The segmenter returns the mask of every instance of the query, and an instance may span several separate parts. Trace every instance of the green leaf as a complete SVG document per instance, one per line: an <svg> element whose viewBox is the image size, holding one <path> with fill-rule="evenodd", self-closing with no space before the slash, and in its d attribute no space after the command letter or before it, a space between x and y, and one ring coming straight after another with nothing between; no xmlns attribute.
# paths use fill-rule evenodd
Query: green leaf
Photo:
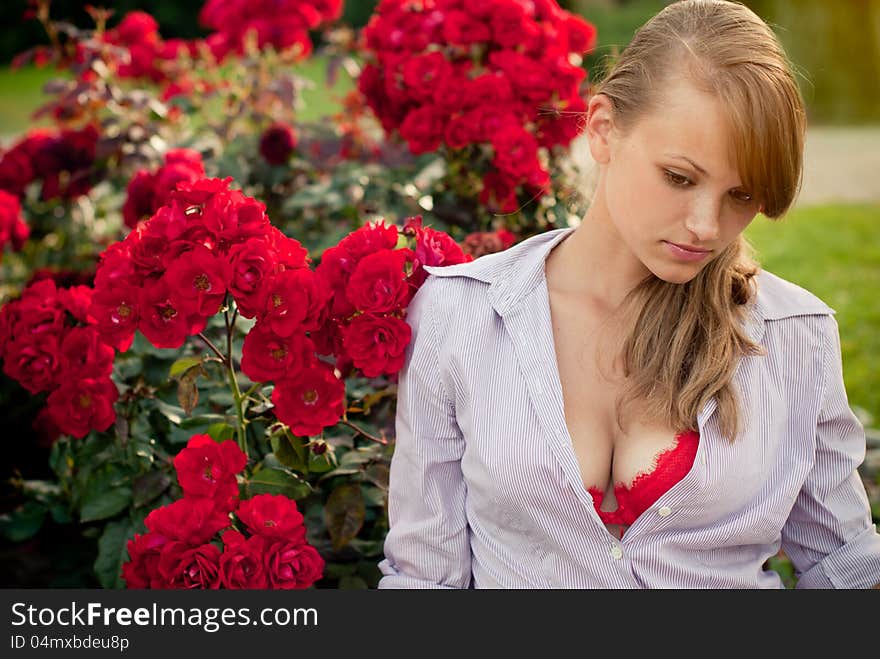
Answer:
<svg viewBox="0 0 880 659"><path fill-rule="evenodd" d="M336 466L333 459L332 450L328 448L326 452L320 455L310 454L308 461L308 471L314 474L319 474L327 472L331 470Z"/></svg>
<svg viewBox="0 0 880 659"><path fill-rule="evenodd" d="M235 434L235 428L227 423L215 423L206 428L206 433L217 442L222 442L234 438Z"/></svg>
<svg viewBox="0 0 880 659"><path fill-rule="evenodd" d="M222 422L225 422L227 417L220 414L202 414L184 419L180 422L180 428L187 429L208 426Z"/></svg>
<svg viewBox="0 0 880 659"><path fill-rule="evenodd" d="M156 403L158 411L164 416L173 424L180 425L185 414L185 411L179 407L171 405L157 398Z"/></svg>
<svg viewBox="0 0 880 659"><path fill-rule="evenodd" d="M171 366L169 372L169 378L174 378L181 376L194 367L198 366L202 363L202 359L198 357L186 357L176 360Z"/></svg>
<svg viewBox="0 0 880 659"><path fill-rule="evenodd" d="M131 487L127 485L118 485L114 487L108 487L109 478L105 476L101 478L96 478L90 482L80 504L79 518L81 522L93 522L100 519L106 519L121 512L130 506L132 501Z"/></svg>
<svg viewBox="0 0 880 659"><path fill-rule="evenodd" d="M209 401L214 404L225 408L228 408L236 404L232 393L224 390L213 393L209 397Z"/></svg>
<svg viewBox="0 0 880 659"><path fill-rule="evenodd" d="M48 509L43 505L34 501L28 501L9 513L0 515L0 534L11 542L21 542L35 536L42 526Z"/></svg>
<svg viewBox="0 0 880 659"><path fill-rule="evenodd" d="M112 589L124 588L125 584L121 574L121 566L129 559L127 551L127 541L134 532L131 522L127 519L123 519L108 523L98 542L98 554L94 564L94 570L103 588Z"/></svg>
<svg viewBox="0 0 880 659"><path fill-rule="evenodd" d="M338 486L330 495L324 509L326 527L331 537L333 548L338 551L350 541L355 538L362 527L365 515L365 507L360 485L348 483Z"/></svg>
<svg viewBox="0 0 880 659"><path fill-rule="evenodd" d="M135 507L140 507L152 501L164 492L171 483L171 478L166 472L155 470L137 477L134 481L132 487L133 503Z"/></svg>
<svg viewBox="0 0 880 659"><path fill-rule="evenodd" d="M377 463L368 467L365 472L365 478L380 488L387 491L389 486L390 470L388 465L381 463Z"/></svg>
<svg viewBox="0 0 880 659"><path fill-rule="evenodd" d="M311 486L295 474L289 471L275 468L263 468L253 474L246 484L246 491L252 496L259 494L282 494L294 499L301 499L311 494L312 490Z"/></svg>
<svg viewBox="0 0 880 659"><path fill-rule="evenodd" d="M294 470L301 472L307 471L306 456L306 450L302 443L302 440L293 436L286 432L281 432L273 435L270 440L273 452L275 456L281 464Z"/></svg>

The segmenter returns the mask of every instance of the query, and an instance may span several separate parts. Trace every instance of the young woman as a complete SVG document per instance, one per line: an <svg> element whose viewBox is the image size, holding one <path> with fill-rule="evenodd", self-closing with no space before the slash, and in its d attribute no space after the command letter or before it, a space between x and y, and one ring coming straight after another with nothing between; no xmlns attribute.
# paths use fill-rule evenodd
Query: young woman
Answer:
<svg viewBox="0 0 880 659"><path fill-rule="evenodd" d="M797 569L799 587L865 588L880 583L880 541L857 468L865 456L865 432L848 405L843 382L838 327L831 308L809 292L757 267L742 233L758 212L777 219L788 211L800 186L805 120L803 103L785 54L770 28L746 6L722 0L685 0L671 4L642 27L589 99L585 129L599 173L591 205L579 227L552 230L467 264L435 268L408 308L413 337L399 381L396 446L391 468L388 533L380 587L780 588L782 579L762 565L782 547Z"/></svg>

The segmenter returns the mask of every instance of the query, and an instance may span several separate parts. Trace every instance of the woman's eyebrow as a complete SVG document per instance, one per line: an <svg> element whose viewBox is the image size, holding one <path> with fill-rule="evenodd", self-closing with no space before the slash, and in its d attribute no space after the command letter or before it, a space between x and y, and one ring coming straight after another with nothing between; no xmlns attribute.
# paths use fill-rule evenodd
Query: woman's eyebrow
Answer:
<svg viewBox="0 0 880 659"><path fill-rule="evenodd" d="M709 176L708 172L699 165L686 156L679 154L666 153L662 155L669 157L678 158L686 161L692 165L697 171L704 175Z"/></svg>

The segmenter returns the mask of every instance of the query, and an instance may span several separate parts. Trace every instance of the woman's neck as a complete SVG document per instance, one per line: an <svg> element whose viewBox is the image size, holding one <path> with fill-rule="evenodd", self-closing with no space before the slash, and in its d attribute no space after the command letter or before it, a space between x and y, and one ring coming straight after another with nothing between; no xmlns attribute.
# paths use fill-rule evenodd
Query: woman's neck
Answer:
<svg viewBox="0 0 880 659"><path fill-rule="evenodd" d="M650 274L650 270L630 251L611 220L600 186L593 201L579 226L550 252L545 265L548 287L552 291L584 301L597 308L612 311L617 308L629 292Z"/></svg>

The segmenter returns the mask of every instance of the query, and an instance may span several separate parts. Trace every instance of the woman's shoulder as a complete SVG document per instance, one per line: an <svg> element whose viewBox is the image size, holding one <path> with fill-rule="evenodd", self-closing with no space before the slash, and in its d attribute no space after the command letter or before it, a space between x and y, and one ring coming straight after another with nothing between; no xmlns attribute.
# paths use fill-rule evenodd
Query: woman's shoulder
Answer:
<svg viewBox="0 0 880 659"><path fill-rule="evenodd" d="M764 320L777 320L802 316L817 315L834 315L836 311L814 293L795 283L762 268L756 276L757 291L756 306L759 313Z"/></svg>

